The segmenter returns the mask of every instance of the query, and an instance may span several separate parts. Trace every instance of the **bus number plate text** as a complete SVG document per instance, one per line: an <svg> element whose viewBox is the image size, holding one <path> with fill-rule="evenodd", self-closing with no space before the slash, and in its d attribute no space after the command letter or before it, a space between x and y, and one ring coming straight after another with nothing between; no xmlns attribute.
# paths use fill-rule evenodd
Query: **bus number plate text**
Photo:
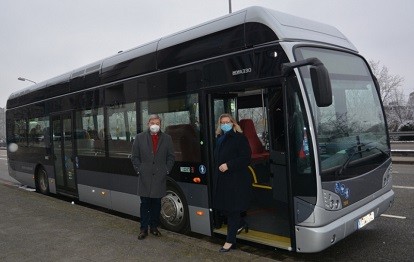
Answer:
<svg viewBox="0 0 414 262"><path fill-rule="evenodd" d="M368 214L358 220L358 229L362 228L363 227L369 223L374 220L374 212L372 212Z"/></svg>

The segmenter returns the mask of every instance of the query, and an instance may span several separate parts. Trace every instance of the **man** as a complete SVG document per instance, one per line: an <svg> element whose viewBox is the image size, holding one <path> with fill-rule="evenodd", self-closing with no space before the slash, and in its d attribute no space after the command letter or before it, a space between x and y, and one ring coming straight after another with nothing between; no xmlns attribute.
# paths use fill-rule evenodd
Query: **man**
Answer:
<svg viewBox="0 0 414 262"><path fill-rule="evenodd" d="M140 210L141 220L140 232L138 238L140 241L148 236L148 227L150 227L150 233L156 236L161 236L158 229L161 206L161 198L166 195L166 178L173 166L175 160L172 140L170 136L160 131L161 123L161 118L157 115L150 115L148 122L148 130L136 135L133 145L131 159L135 170L138 175L138 194L141 200Z"/></svg>

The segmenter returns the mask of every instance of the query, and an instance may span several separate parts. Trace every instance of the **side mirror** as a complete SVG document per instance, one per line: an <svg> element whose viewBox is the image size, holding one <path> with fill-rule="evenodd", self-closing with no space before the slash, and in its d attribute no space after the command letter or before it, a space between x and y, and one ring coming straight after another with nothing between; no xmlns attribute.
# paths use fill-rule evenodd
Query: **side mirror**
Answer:
<svg viewBox="0 0 414 262"><path fill-rule="evenodd" d="M292 72L294 68L311 65L310 70L310 75L316 103L320 107L326 107L332 105L332 89L328 71L321 61L316 58L309 58L304 60L291 63L282 64L281 72L284 77L288 76Z"/></svg>
<svg viewBox="0 0 414 262"><path fill-rule="evenodd" d="M311 80L316 103L319 107L327 107L331 105L332 103L332 89L328 71L327 71L326 67L322 64L315 66L311 66L310 71Z"/></svg>

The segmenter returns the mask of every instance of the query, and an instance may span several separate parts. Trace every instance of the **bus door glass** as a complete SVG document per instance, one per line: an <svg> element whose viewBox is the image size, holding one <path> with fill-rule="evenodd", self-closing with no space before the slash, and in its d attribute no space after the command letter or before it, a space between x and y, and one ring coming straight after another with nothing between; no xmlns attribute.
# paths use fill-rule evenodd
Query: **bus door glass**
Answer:
<svg viewBox="0 0 414 262"><path fill-rule="evenodd" d="M72 130L72 116L69 112L61 115L55 116L52 117L52 127L53 147L54 159L55 171L56 185L58 190L65 192L72 193L72 194L76 192L75 165L74 160L75 160L73 143L74 139Z"/></svg>
<svg viewBox="0 0 414 262"><path fill-rule="evenodd" d="M216 125L220 116L221 115L225 113L231 114L235 119L236 117L236 105L237 107L236 100L236 96L234 95L229 95L224 94L220 95L214 95L212 98L212 106L214 114L214 131L216 127Z"/></svg>
<svg viewBox="0 0 414 262"><path fill-rule="evenodd" d="M309 224L314 223L314 212L317 199L317 180L315 168L315 156L313 153L313 144L306 110L302 94L297 81L296 77L290 76L286 82L287 120L288 136L289 146L288 144L289 164L289 175L291 188L292 207L296 211L291 213L294 217L292 219L296 225L304 222Z"/></svg>

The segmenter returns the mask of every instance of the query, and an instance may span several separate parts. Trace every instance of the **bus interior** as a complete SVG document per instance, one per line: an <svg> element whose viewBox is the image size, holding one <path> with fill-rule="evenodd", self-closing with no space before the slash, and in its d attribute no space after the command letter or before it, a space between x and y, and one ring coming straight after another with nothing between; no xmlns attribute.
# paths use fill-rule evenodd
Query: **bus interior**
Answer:
<svg viewBox="0 0 414 262"><path fill-rule="evenodd" d="M244 231L239 234L238 238L285 249L290 249L291 245L290 234L290 225L286 170L285 145L285 128L282 86L265 88L247 88L242 90L211 94L210 104L214 112L214 118L210 124L214 129L220 115L224 113L229 113L237 120L250 145L252 153L249 168L252 178L253 195L249 209L242 213L248 225L248 232ZM216 212L214 216L214 232L225 235L227 231L225 218ZM214 130L210 131L214 134Z"/></svg>

